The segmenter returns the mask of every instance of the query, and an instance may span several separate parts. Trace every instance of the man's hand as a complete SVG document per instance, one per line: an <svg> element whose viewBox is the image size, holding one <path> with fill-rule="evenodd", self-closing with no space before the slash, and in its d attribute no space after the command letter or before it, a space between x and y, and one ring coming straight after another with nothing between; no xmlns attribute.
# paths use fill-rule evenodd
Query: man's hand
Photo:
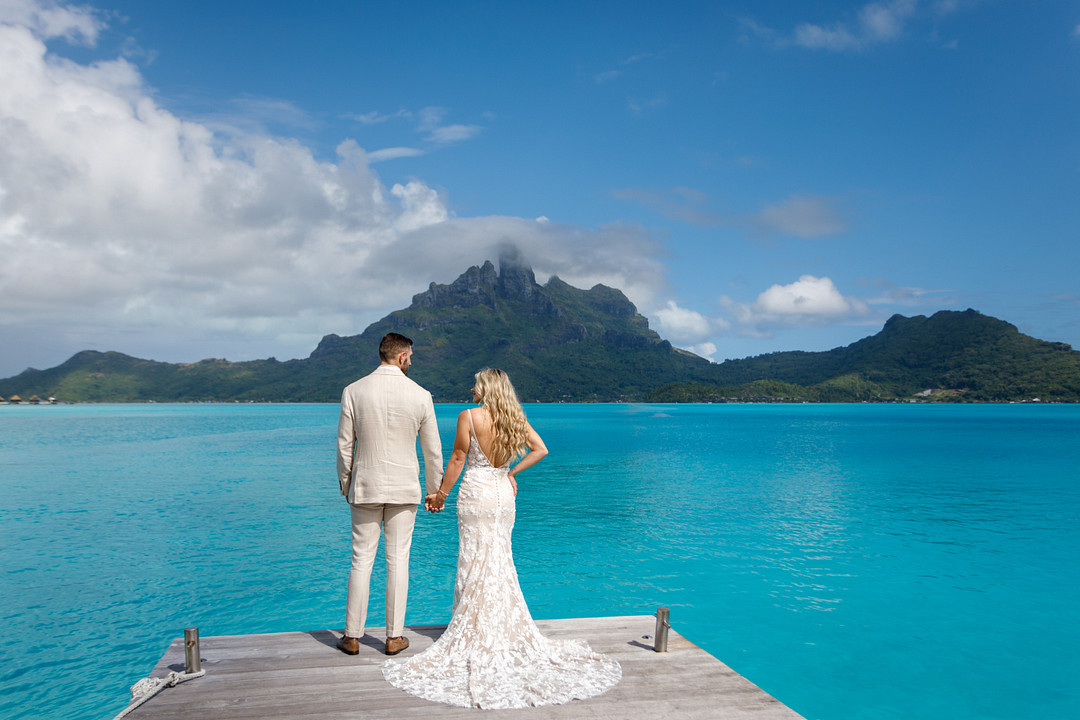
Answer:
<svg viewBox="0 0 1080 720"><path fill-rule="evenodd" d="M425 508L430 512L436 513L441 511L443 509L445 498L439 494L436 493L425 496L424 501Z"/></svg>

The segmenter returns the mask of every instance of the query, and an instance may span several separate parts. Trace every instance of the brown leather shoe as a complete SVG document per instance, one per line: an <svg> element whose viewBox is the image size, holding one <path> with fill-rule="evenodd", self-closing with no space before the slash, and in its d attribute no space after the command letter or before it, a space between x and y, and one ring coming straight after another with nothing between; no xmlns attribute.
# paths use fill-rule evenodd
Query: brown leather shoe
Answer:
<svg viewBox="0 0 1080 720"><path fill-rule="evenodd" d="M409 647L409 640L403 636L397 637L388 637L386 641L386 649L385 651L387 655L394 655L404 650Z"/></svg>
<svg viewBox="0 0 1080 720"><path fill-rule="evenodd" d="M349 655L357 655L359 652L359 642L358 638L346 636L344 636L337 642L336 647L343 652Z"/></svg>

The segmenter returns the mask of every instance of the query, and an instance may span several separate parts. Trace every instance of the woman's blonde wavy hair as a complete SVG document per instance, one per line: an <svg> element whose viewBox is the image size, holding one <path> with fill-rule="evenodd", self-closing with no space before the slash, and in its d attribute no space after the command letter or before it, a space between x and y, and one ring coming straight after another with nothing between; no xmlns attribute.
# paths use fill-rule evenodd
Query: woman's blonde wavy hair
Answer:
<svg viewBox="0 0 1080 720"><path fill-rule="evenodd" d="M524 454L527 446L528 428L526 416L520 404L514 388L505 372L497 369L485 369L475 374L475 389L481 405L487 408L492 418L495 437L493 447L491 460L497 467Z"/></svg>

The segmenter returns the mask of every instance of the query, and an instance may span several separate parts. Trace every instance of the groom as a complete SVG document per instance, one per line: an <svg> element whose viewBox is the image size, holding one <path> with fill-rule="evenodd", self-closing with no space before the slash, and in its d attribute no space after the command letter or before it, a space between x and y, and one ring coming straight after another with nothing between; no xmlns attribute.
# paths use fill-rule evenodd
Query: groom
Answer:
<svg viewBox="0 0 1080 720"><path fill-rule="evenodd" d="M339 421L337 463L341 491L350 504L352 520L352 560L348 585L345 634L336 646L346 654L357 655L366 623L370 578L380 534L385 533L386 578L386 654L394 655L410 645L403 632L408 586L409 553L417 508L421 498L416 443L418 434L424 457L427 494L435 494L442 480L442 452L431 394L407 377L412 357L412 339L391 332L382 339L379 349L381 364L372 373L347 386L342 395Z"/></svg>

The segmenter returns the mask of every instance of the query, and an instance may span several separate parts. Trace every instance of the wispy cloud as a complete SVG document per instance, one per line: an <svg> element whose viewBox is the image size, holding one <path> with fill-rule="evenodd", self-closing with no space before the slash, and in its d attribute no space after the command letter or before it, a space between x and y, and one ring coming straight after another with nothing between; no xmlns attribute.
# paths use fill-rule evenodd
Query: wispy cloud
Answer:
<svg viewBox="0 0 1080 720"><path fill-rule="evenodd" d="M628 98L627 105L631 112L637 115L641 115L646 111L662 107L667 104L667 98L666 94L661 92L650 97L642 99L634 97Z"/></svg>
<svg viewBox="0 0 1080 720"><path fill-rule="evenodd" d="M269 129L300 130L315 130L322 124L309 113L290 102L275 98L244 96L231 99L228 104L234 110L230 114L216 117L218 121L235 127L241 126L252 131L264 132Z"/></svg>
<svg viewBox="0 0 1080 720"><path fill-rule="evenodd" d="M643 52L628 57L621 63L624 65L631 65L645 60L649 60L659 58L665 53L661 52Z"/></svg>
<svg viewBox="0 0 1080 720"><path fill-rule="evenodd" d="M888 2L871 3L861 7L854 22L838 22L827 25L805 23L796 27L793 36L794 43L805 48L838 51L861 49L870 45L894 40L902 34L905 24L916 10L916 0L892 0Z"/></svg>
<svg viewBox="0 0 1080 720"><path fill-rule="evenodd" d="M1057 293L1050 296L1052 299L1057 302L1073 306L1080 306L1080 296L1073 293Z"/></svg>
<svg viewBox="0 0 1080 720"><path fill-rule="evenodd" d="M415 124L416 131L423 136L423 141L435 146L445 146L473 139L483 131L484 127L476 124L444 123L450 112L448 108L436 106L429 106L415 112L402 109L392 113L383 113L376 111L348 115L349 118L363 125L376 125L399 119L411 121ZM399 152L406 148L393 148L370 154L381 160L420 154L424 154L420 149L409 153ZM483 115L489 119L493 117L489 112Z"/></svg>
<svg viewBox="0 0 1080 720"><path fill-rule="evenodd" d="M643 52L627 57L618 64L624 67L632 65L643 61L658 58L664 54L661 52ZM602 84L613 81L624 74L624 70L614 69L603 71L593 74L593 80L598 84Z"/></svg>
<svg viewBox="0 0 1080 720"><path fill-rule="evenodd" d="M788 33L775 30L750 18L740 20L743 41L757 40L778 47L794 46L814 50L823 50L835 52L862 51L877 45L893 42L904 36L909 26L920 14L919 0L883 0L862 5L852 17L830 22L804 22L797 25ZM976 0L940 0L930 5L929 12L938 17L949 15L976 4Z"/></svg>
<svg viewBox="0 0 1080 720"><path fill-rule="evenodd" d="M621 70L610 70L598 73L593 76L594 82L597 84L602 84L613 81L623 74Z"/></svg>
<svg viewBox="0 0 1080 720"><path fill-rule="evenodd" d="M775 233L804 238L817 238L843 233L847 228L846 223L837 209L833 198L817 196L795 195L780 202L768 205L750 220L755 227L767 234Z"/></svg>
<svg viewBox="0 0 1080 720"><path fill-rule="evenodd" d="M412 117L412 113L401 109L393 113L381 113L374 111L362 114L349 114L347 117L363 125L372 125L381 124L394 119Z"/></svg>
<svg viewBox="0 0 1080 720"><path fill-rule="evenodd" d="M963 11L972 9L980 5L984 4L987 0L935 0L931 4L930 8L933 13L940 17L948 16Z"/></svg>
<svg viewBox="0 0 1080 720"><path fill-rule="evenodd" d="M418 121L418 127L420 131L432 131L440 126L448 112L448 108L433 106L429 106L422 109L417 113Z"/></svg>
<svg viewBox="0 0 1080 720"><path fill-rule="evenodd" d="M903 286L898 285L890 281L881 279L863 280L862 284L876 290L877 294L865 301L870 305L888 305L908 307L931 306L938 307L949 304L954 300L948 296L956 291L951 289L931 289Z"/></svg>
<svg viewBox="0 0 1080 720"><path fill-rule="evenodd" d="M426 133L425 140L438 145L447 145L465 141L477 136L483 130L482 126L476 125L454 124L444 125L444 120L450 111L446 108L433 106L424 108L417 114L419 131Z"/></svg>
<svg viewBox="0 0 1080 720"><path fill-rule="evenodd" d="M400 158L421 156L425 154L423 150L409 147L390 147L367 153L368 163L376 163Z"/></svg>
<svg viewBox="0 0 1080 720"><path fill-rule="evenodd" d="M645 206L669 218L692 225L708 227L725 224L728 219L707 209L708 199L705 194L691 188L677 187L669 190L658 190L638 188L619 188L612 190L612 196L620 200Z"/></svg>
<svg viewBox="0 0 1080 720"><path fill-rule="evenodd" d="M465 141L471 139L479 134L484 129L478 125L469 125L455 124L435 128L427 135L426 140L435 144L444 145Z"/></svg>
<svg viewBox="0 0 1080 720"><path fill-rule="evenodd" d="M636 188L620 188L612 191L613 197L645 206L671 219L702 227L726 226L746 228L754 238L781 235L810 239L839 234L847 231L847 223L837 206L837 199L824 196L796 195L768 204L758 212L738 214L717 212L711 208L711 200L707 195L692 188L678 187L668 190L655 190Z"/></svg>

